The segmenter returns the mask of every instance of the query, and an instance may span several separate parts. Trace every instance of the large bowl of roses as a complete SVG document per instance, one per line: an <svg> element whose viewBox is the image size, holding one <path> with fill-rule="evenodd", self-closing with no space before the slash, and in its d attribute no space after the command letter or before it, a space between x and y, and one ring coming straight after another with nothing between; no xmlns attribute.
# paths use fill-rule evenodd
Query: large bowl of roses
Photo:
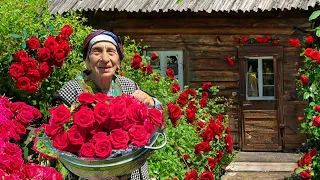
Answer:
<svg viewBox="0 0 320 180"><path fill-rule="evenodd" d="M134 97L127 95L123 95L115 97L116 98L99 93L97 94L83 93L78 96L78 102L69 108L63 104L50 109L51 117L48 124L43 125L41 129L38 133L37 142L38 146L45 146L52 151L42 152L42 154L49 156L55 155L64 165L68 170L82 178L91 179L99 179L116 177L130 174L144 165L149 155L151 150L159 149L165 146L167 140L164 131L164 121L163 112L154 108L149 108L145 105L137 101ZM155 147L154 145L159 136L163 136L162 144Z"/></svg>

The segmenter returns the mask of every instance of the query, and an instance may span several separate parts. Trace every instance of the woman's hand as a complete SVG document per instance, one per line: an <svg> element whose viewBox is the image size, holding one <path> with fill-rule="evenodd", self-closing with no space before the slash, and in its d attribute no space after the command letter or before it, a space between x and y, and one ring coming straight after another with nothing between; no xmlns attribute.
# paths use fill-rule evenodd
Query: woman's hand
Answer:
<svg viewBox="0 0 320 180"><path fill-rule="evenodd" d="M140 90L136 90L132 95L133 96L139 101L148 106L149 107L154 108L155 104L154 105L154 100L146 93Z"/></svg>

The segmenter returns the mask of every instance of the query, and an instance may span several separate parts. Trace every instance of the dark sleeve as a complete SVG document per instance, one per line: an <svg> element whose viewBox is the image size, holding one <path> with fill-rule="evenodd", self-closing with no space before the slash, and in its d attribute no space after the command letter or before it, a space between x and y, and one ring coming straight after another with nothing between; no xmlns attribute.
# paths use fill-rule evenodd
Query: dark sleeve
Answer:
<svg viewBox="0 0 320 180"><path fill-rule="evenodd" d="M63 86L53 97L52 99L52 103L53 105L64 104L70 107L71 105L77 101L77 98L79 94L83 92L83 91L80 86L76 80L72 80L74 81L70 81Z"/></svg>

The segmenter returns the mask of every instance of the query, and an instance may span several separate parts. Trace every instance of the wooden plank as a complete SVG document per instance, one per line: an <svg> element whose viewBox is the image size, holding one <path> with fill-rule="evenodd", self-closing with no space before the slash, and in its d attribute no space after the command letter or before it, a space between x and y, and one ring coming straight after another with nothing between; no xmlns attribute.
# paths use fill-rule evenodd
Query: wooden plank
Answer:
<svg viewBox="0 0 320 180"><path fill-rule="evenodd" d="M301 149L303 147L302 144L297 143L293 144L290 144L286 143L284 147L285 150L294 150Z"/></svg>
<svg viewBox="0 0 320 180"><path fill-rule="evenodd" d="M191 27L183 28L183 32L181 28L166 28L162 27L156 28L145 28L136 26L136 27L132 28L124 27L123 28L119 27L114 27L113 30L116 34L124 35L149 34L155 35L164 34L209 34L207 35L214 34L236 35L241 34L252 34L250 35L259 34L275 34L284 35L293 34L294 30L290 27L281 27L277 28L271 27L243 27L231 28L227 26L214 27L210 28L204 27L206 28Z"/></svg>
<svg viewBox="0 0 320 180"><path fill-rule="evenodd" d="M225 58L230 55L231 56L236 56L237 54L237 48L234 47L230 50L232 51L222 50L224 51L218 50L204 50L200 48L196 50L190 50L189 53L189 57L191 60L200 59L216 59L221 58L221 59Z"/></svg>
<svg viewBox="0 0 320 180"><path fill-rule="evenodd" d="M212 82L212 83L215 87L216 85L220 87L219 88L220 90L229 89L238 89L239 87L239 82L237 81L233 81L235 82ZM204 82L205 84L205 81L201 82L202 81L195 81L197 82L192 81L188 83L191 88L201 88L203 84Z"/></svg>
<svg viewBox="0 0 320 180"><path fill-rule="evenodd" d="M297 135L291 135L293 134L289 135L289 134L285 136L285 144L289 143L300 144L306 142L306 136L301 134Z"/></svg>
<svg viewBox="0 0 320 180"><path fill-rule="evenodd" d="M228 81L238 81L239 79L239 74L238 72L230 71L190 71L189 74L189 80L192 81L202 81L200 82L207 81Z"/></svg>
<svg viewBox="0 0 320 180"><path fill-rule="evenodd" d="M201 59L189 60L189 70L233 70L238 69L238 66L230 66L230 65L227 60L227 57L222 57L224 58L214 59Z"/></svg>
<svg viewBox="0 0 320 180"><path fill-rule="evenodd" d="M253 145L245 145L243 148L244 151L281 151L282 149L283 148L279 145L265 144L255 144Z"/></svg>
<svg viewBox="0 0 320 180"><path fill-rule="evenodd" d="M276 111L264 110L244 110L243 113L244 113L244 117L247 118L255 118L257 116L261 118L275 118L277 117L277 113Z"/></svg>
<svg viewBox="0 0 320 180"><path fill-rule="evenodd" d="M238 57L240 58L244 58L250 56L250 57L259 56L272 56L277 55L277 58L282 58L283 56L283 47L281 46L268 45L262 46L250 45L246 45L241 47L240 47L238 51Z"/></svg>

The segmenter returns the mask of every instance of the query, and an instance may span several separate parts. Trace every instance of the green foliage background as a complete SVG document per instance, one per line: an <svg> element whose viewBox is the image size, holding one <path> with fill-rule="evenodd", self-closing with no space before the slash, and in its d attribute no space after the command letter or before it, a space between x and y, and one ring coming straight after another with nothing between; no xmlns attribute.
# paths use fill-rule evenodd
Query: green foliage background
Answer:
<svg viewBox="0 0 320 180"><path fill-rule="evenodd" d="M13 101L24 101L31 105L33 105L40 109L44 116L43 121L46 121L48 117L48 110L52 105L52 95L56 93L62 86L66 82L74 78L83 68L83 62L80 51L84 37L91 31L91 27L83 25L85 19L74 12L69 12L64 15L50 15L47 5L47 0L2 0L0 3L0 75L0 93L13 98ZM70 36L71 52L62 68L58 69L55 69L51 76L43 82L42 87L36 94L29 94L16 88L13 81L8 74L8 69L12 61L14 61L13 53L26 47L25 40L29 39L32 35L38 37L42 43L48 35L57 35L59 31L65 24L69 24L74 29L74 33Z"/></svg>

